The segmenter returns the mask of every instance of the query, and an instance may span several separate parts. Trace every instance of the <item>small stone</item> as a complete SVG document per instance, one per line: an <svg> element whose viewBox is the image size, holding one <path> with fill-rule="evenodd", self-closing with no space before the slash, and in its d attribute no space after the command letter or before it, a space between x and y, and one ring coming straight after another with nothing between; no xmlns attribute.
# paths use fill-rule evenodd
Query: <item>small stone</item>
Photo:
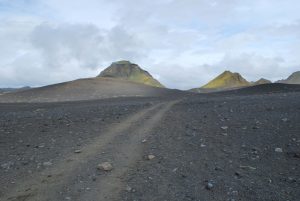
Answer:
<svg viewBox="0 0 300 201"><path fill-rule="evenodd" d="M148 158L146 159L151 160L155 158L155 156L151 154L146 157Z"/></svg>
<svg viewBox="0 0 300 201"><path fill-rule="evenodd" d="M282 120L283 122L287 122L288 120L288 118L283 118Z"/></svg>
<svg viewBox="0 0 300 201"><path fill-rule="evenodd" d="M206 189L209 190L211 190L214 186L212 182L208 182L206 185Z"/></svg>
<svg viewBox="0 0 300 201"><path fill-rule="evenodd" d="M113 168L112 164L108 162L104 162L100 164L97 166L97 169L105 171L111 171Z"/></svg>
<svg viewBox="0 0 300 201"><path fill-rule="evenodd" d="M275 152L280 153L284 152L283 151L282 148L275 148Z"/></svg>
<svg viewBox="0 0 300 201"><path fill-rule="evenodd" d="M132 190L133 189L129 186L126 186L126 190L127 192L131 192Z"/></svg>
<svg viewBox="0 0 300 201"><path fill-rule="evenodd" d="M147 141L148 140L144 139L143 138L142 143L146 143Z"/></svg>
<svg viewBox="0 0 300 201"><path fill-rule="evenodd" d="M223 130L227 130L228 128L228 126L222 126L221 129Z"/></svg>
<svg viewBox="0 0 300 201"><path fill-rule="evenodd" d="M49 161L47 162L43 162L43 166L51 166L53 163Z"/></svg>
<svg viewBox="0 0 300 201"><path fill-rule="evenodd" d="M74 153L81 153L81 150L75 150Z"/></svg>

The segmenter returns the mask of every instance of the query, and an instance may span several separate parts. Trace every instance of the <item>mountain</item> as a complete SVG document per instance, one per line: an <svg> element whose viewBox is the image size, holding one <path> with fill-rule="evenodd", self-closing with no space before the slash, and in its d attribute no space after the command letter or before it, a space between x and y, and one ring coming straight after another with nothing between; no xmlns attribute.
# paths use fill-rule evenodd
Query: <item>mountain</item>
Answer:
<svg viewBox="0 0 300 201"><path fill-rule="evenodd" d="M151 76L151 74L141 68L136 64L132 63L129 61L120 61L116 62L113 62L109 67L102 71L98 77L105 77L114 78L122 80L126 80L135 82L151 86L164 88L164 86L158 81Z"/></svg>
<svg viewBox="0 0 300 201"><path fill-rule="evenodd" d="M252 83L254 85L267 84L273 83L271 81L263 78L262 78L258 80L257 81Z"/></svg>
<svg viewBox="0 0 300 201"><path fill-rule="evenodd" d="M215 78L205 85L200 88L207 89L227 89L241 87L248 86L251 84L246 80L238 73L233 73L229 71L224 71L224 72Z"/></svg>
<svg viewBox="0 0 300 201"><path fill-rule="evenodd" d="M280 80L276 82L278 83L293 84L300 84L300 71L297 71L293 73L286 79L284 80Z"/></svg>

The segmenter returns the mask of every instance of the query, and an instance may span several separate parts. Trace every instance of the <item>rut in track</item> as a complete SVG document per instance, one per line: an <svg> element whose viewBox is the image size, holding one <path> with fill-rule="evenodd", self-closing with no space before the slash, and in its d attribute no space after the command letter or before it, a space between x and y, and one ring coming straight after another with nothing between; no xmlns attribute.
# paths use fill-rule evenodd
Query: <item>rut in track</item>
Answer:
<svg viewBox="0 0 300 201"><path fill-rule="evenodd" d="M177 101L159 103L141 111L135 114L124 121L116 125L112 125L106 132L97 138L90 144L82 148L82 153L78 154L73 154L63 157L63 159L52 167L36 174L25 182L17 182L16 187L3 197L0 200L21 201L42 201L63 200L67 199L76 200L102 201L103 200L118 200L119 192L127 187L122 180L126 173L137 161L142 160L142 150L143 146L141 141L147 137L152 129L158 124L164 115ZM97 174L97 181L93 181L86 179L97 171L95 166L101 161L108 160L113 163L114 169L109 173ZM88 191L77 190L82 188L83 185L90 186ZM105 155L100 153L106 153ZM80 176L81 180L78 179Z"/></svg>

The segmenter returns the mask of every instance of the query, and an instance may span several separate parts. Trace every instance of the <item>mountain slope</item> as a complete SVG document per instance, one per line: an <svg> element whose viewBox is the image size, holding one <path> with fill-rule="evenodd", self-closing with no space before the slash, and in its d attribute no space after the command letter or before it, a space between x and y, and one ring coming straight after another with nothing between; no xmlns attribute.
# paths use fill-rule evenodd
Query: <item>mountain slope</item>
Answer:
<svg viewBox="0 0 300 201"><path fill-rule="evenodd" d="M262 78L260 79L255 82L253 82L253 85L268 84L273 83L271 82L272 81Z"/></svg>
<svg viewBox="0 0 300 201"><path fill-rule="evenodd" d="M239 87L248 86L251 84L246 80L238 73L233 73L229 71L224 71L224 72L205 85L200 88L207 89L226 89Z"/></svg>
<svg viewBox="0 0 300 201"><path fill-rule="evenodd" d="M284 80L280 80L276 82L280 83L293 84L300 84L300 71L297 71L293 73L286 79Z"/></svg>
<svg viewBox="0 0 300 201"><path fill-rule="evenodd" d="M110 98L119 97L148 97L170 95L181 93L177 90L173 90L162 88L154 87L125 80L121 80L112 78L102 77L97 77L95 78L89 78L76 80L37 88L35 88L24 91L7 93L0 96L0 102L55 102L70 101L89 100Z"/></svg>
<svg viewBox="0 0 300 201"><path fill-rule="evenodd" d="M107 68L103 71L102 71L98 77L107 77L119 79L123 80L127 80L152 86L156 87L160 87L163 88L164 86L151 76L151 74L141 68L136 64L134 64L128 61L120 61L112 63L108 68Z"/></svg>

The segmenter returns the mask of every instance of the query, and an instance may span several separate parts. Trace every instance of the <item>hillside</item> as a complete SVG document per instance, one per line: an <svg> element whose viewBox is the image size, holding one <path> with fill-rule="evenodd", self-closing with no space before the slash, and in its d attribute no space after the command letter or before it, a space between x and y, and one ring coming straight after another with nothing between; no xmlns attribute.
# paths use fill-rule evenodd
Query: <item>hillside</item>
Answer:
<svg viewBox="0 0 300 201"><path fill-rule="evenodd" d="M294 84L300 84L300 71L297 71L293 73L286 79L277 81L279 83Z"/></svg>
<svg viewBox="0 0 300 201"><path fill-rule="evenodd" d="M114 62L108 67L104 70L102 71L98 77L106 77L115 78L123 80L127 80L151 86L164 88L164 86L158 81L152 77L150 73L144 70L137 65L128 61L117 61L119 62Z"/></svg>
<svg viewBox="0 0 300 201"><path fill-rule="evenodd" d="M255 82L253 82L253 85L268 84L273 83L271 82L272 81L262 78L260 79Z"/></svg>
<svg viewBox="0 0 300 201"><path fill-rule="evenodd" d="M129 81L105 77L97 77L95 78L89 78L76 80L37 88L31 89L25 91L13 92L6 94L0 95L0 102L53 102L72 101L87 100L102 99L118 97L149 97L156 96L171 95L178 92L178 90L172 90L163 88L153 87Z"/></svg>
<svg viewBox="0 0 300 201"><path fill-rule="evenodd" d="M233 73L229 71L224 71L224 72L205 85L200 88L207 89L226 89L240 87L248 86L251 84L246 80L238 73Z"/></svg>

